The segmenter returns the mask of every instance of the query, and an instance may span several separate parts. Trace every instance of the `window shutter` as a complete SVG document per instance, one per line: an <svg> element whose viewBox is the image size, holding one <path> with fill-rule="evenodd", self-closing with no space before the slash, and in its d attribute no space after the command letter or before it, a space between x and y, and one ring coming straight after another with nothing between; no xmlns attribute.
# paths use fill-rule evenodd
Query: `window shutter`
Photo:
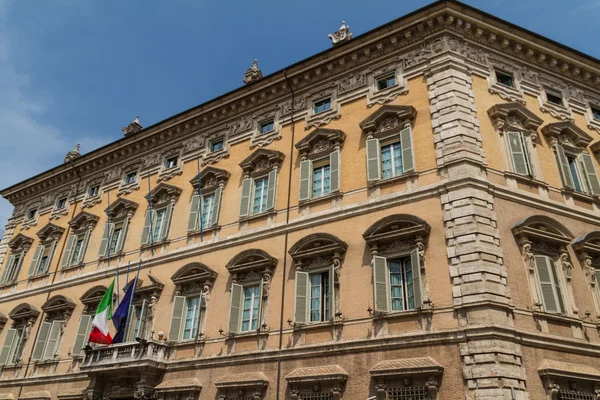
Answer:
<svg viewBox="0 0 600 400"><path fill-rule="evenodd" d="M92 316L90 315L82 315L79 324L74 344L72 351L73 355L83 355L83 349L84 345L88 338L91 330Z"/></svg>
<svg viewBox="0 0 600 400"><path fill-rule="evenodd" d="M215 190L214 197L213 210L212 217L211 221L209 221L210 226L214 226L217 225L219 216L221 203L222 193L222 189L223 188L219 187Z"/></svg>
<svg viewBox="0 0 600 400"><path fill-rule="evenodd" d="M240 328L240 315L242 311L243 290L243 286L238 284L233 283L231 289L230 309L229 316L229 324L228 329L229 333L238 333Z"/></svg>
<svg viewBox="0 0 600 400"><path fill-rule="evenodd" d="M128 314L128 316L126 324L126 330L124 340L124 342L130 342L134 340L134 333L136 321L135 310L135 306L131 303L129 307Z"/></svg>
<svg viewBox="0 0 600 400"><path fill-rule="evenodd" d="M389 312L389 286L388 282L389 280L387 263L387 259L385 257L375 256L373 258L373 271L374 293L374 307L375 311L384 312Z"/></svg>
<svg viewBox="0 0 600 400"><path fill-rule="evenodd" d="M332 265L329 270L329 315L329 320L335 320L335 315L336 311L335 304L335 267Z"/></svg>
<svg viewBox="0 0 600 400"><path fill-rule="evenodd" d="M247 217L249 213L250 199L252 184L252 179L247 178L243 180L242 187L242 192L241 199L239 217Z"/></svg>
<svg viewBox="0 0 600 400"><path fill-rule="evenodd" d="M20 274L21 269L24 262L26 252L23 252L20 257L19 262L14 271L13 274L14 275L11 280L16 282L17 281Z"/></svg>
<svg viewBox="0 0 600 400"><path fill-rule="evenodd" d="M169 203L166 209L165 215L163 219L161 228L160 233L159 240L165 240L168 236L171 221L173 208L173 204Z"/></svg>
<svg viewBox="0 0 600 400"><path fill-rule="evenodd" d="M574 185L569 166L568 160L565 153L564 148L560 145L557 144L556 147L557 156L563 182L566 188L573 189Z"/></svg>
<svg viewBox="0 0 600 400"><path fill-rule="evenodd" d="M600 195L600 186L592 157L587 153L582 153L581 156L583 163L588 184L588 186L591 190L591 194Z"/></svg>
<svg viewBox="0 0 600 400"><path fill-rule="evenodd" d="M509 145L512 157L512 162L515 173L522 175L530 175L530 168L528 168L528 162L526 154L526 149L523 147L522 134L521 132L508 132L508 137Z"/></svg>
<svg viewBox="0 0 600 400"><path fill-rule="evenodd" d="M302 201L310 199L311 195L312 173L312 161L308 160L300 162L300 165L299 200Z"/></svg>
<svg viewBox="0 0 600 400"><path fill-rule="evenodd" d="M402 151L402 156L403 172L405 173L414 170L414 162L412 148L411 127L407 127L400 132L401 145Z"/></svg>
<svg viewBox="0 0 600 400"><path fill-rule="evenodd" d="M168 339L171 341L180 341L180 336L181 329L186 303L186 297L182 296L175 296L174 298L173 305L171 322Z"/></svg>
<svg viewBox="0 0 600 400"><path fill-rule="evenodd" d="M340 190L340 180L341 176L340 171L340 151L336 150L330 154L330 188L331 192L336 192Z"/></svg>
<svg viewBox="0 0 600 400"><path fill-rule="evenodd" d="M99 257L103 257L107 255L111 234L114 230L114 223L110 223L105 225L103 233L101 242L99 248Z"/></svg>
<svg viewBox="0 0 600 400"><path fill-rule="evenodd" d="M414 295L414 304L415 308L420 308L422 305L421 269L420 262L419 250L417 248L412 251L410 255L411 259L412 275L412 280Z"/></svg>
<svg viewBox="0 0 600 400"><path fill-rule="evenodd" d="M147 301L143 300L141 309L140 320L140 325L138 333L138 336L143 339L145 339L147 316L146 317L147 309Z"/></svg>
<svg viewBox="0 0 600 400"><path fill-rule="evenodd" d="M567 312L565 306L563 302L563 298L560 284L557 276L556 267L555 263L550 258L546 258L548 263L549 268L552 274L555 290L557 301L558 299L559 311L557 312L563 313Z"/></svg>
<svg viewBox="0 0 600 400"><path fill-rule="evenodd" d="M125 217L123 221L121 231L116 247L115 252L118 253L122 251L124 247L124 245L128 231L129 217Z"/></svg>
<svg viewBox="0 0 600 400"><path fill-rule="evenodd" d="M35 275L38 271L39 263L42 255L44 251L44 246L42 245L38 245L35 250L33 258L28 272L28 276L30 276Z"/></svg>
<svg viewBox="0 0 600 400"><path fill-rule="evenodd" d="M0 365L6 365L9 361L9 357L13 351L13 347L17 339L17 330L13 328L8 329L4 344L0 353Z"/></svg>
<svg viewBox="0 0 600 400"><path fill-rule="evenodd" d="M295 278L295 293L294 316L294 322L298 324L306 324L308 320L308 311L309 291L309 274L305 272L296 271Z"/></svg>
<svg viewBox="0 0 600 400"><path fill-rule="evenodd" d="M56 249L57 241L58 240L53 240L50 246L50 249L48 253L47 271L50 271L51 266L54 254Z"/></svg>
<svg viewBox="0 0 600 400"><path fill-rule="evenodd" d="M87 229L85 233L81 249L77 263L82 263L84 260L88 245L91 231L91 229Z"/></svg>
<svg viewBox="0 0 600 400"><path fill-rule="evenodd" d="M380 179L381 173L381 153L379 141L378 139L368 139L366 142L367 169L367 177L368 181L376 181Z"/></svg>
<svg viewBox="0 0 600 400"><path fill-rule="evenodd" d="M75 241L76 237L73 233L68 237L64 252L63 258L61 262L61 268L69 267L70 263L71 255Z"/></svg>
<svg viewBox="0 0 600 400"><path fill-rule="evenodd" d="M62 327L63 321L53 321L52 324L44 352L43 359L47 360L54 358L57 351L58 345L60 338Z"/></svg>
<svg viewBox="0 0 600 400"><path fill-rule="evenodd" d="M555 288L552 278L553 272L549 269L553 268L550 264L551 261L545 256L539 256L535 255L535 262L539 280L543 304L546 311L556 313L560 311L554 288Z"/></svg>
<svg viewBox="0 0 600 400"><path fill-rule="evenodd" d="M6 263L5 264L4 270L0 279L0 280L2 283L6 282L8 272L10 268L14 261L15 256L13 255L15 254L11 254L8 258Z"/></svg>
<svg viewBox="0 0 600 400"><path fill-rule="evenodd" d="M35 344L32 355L32 360L38 360L42 359L42 358L50 330L52 324L48 322L42 322L40 328Z"/></svg>
<svg viewBox="0 0 600 400"><path fill-rule="evenodd" d="M268 178L268 189L267 193L266 206L267 210L273 210L275 207L276 188L277 184L277 172L278 171L274 170L269 173Z"/></svg>
<svg viewBox="0 0 600 400"><path fill-rule="evenodd" d="M149 208L146 212L144 222L141 239L141 244L147 244L149 241L150 231L151 221L151 217L153 213L151 208Z"/></svg>
<svg viewBox="0 0 600 400"><path fill-rule="evenodd" d="M260 330L262 327L263 320L262 319L263 298L264 282L265 281L261 280L259 286L259 295L258 299L259 305L257 319L257 325L258 325L257 329Z"/></svg>
<svg viewBox="0 0 600 400"><path fill-rule="evenodd" d="M198 228L198 217L200 210L200 196L196 194L192 196L191 207L188 222L188 226L187 231L196 231Z"/></svg>

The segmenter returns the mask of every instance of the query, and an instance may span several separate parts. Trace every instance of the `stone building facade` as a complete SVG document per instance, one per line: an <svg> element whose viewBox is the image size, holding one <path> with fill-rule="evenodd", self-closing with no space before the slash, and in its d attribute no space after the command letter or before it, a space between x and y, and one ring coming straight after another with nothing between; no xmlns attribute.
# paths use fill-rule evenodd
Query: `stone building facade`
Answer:
<svg viewBox="0 0 600 400"><path fill-rule="evenodd" d="M0 398L5 399L275 399L600 399L600 186L597 175L600 143L600 63L592 58L455 1L440 1L353 39L346 23L332 36L333 48L263 78L256 62L244 75L246 86L145 129L138 119L123 129L125 137L91 153L70 152L62 165L0 191L15 207L0 245L3 260L0 272ZM121 296L140 262L140 275L125 344L90 347L86 341L95 308L118 271Z"/></svg>

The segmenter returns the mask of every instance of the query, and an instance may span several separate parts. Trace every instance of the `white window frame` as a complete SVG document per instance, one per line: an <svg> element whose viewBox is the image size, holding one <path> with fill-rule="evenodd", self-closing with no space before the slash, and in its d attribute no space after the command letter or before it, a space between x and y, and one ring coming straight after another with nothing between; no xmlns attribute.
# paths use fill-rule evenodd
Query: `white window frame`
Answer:
<svg viewBox="0 0 600 400"><path fill-rule="evenodd" d="M166 217L168 204L152 210L152 229L149 234L149 239L155 243L159 242L164 230L168 222L164 222L164 217ZM158 216L159 212L164 212L163 220L162 219L159 227L158 225ZM154 237L154 231L159 228L158 233L156 240Z"/></svg>
<svg viewBox="0 0 600 400"><path fill-rule="evenodd" d="M261 328L262 295L261 290L261 281L254 281L252 282L245 283L242 285L242 303L240 309L240 316L239 325L240 333L245 333L252 332L256 331ZM244 310L244 306L246 298L245 293L247 288L257 288L259 293L255 296L253 293L251 302L250 313L249 326L247 330L243 329L244 318L243 317ZM254 307L256 301L258 304L258 310L256 318L256 328L252 330L252 311Z"/></svg>
<svg viewBox="0 0 600 400"><path fill-rule="evenodd" d="M126 173L124 179L123 184L126 185L132 185L136 183L138 178L138 172L136 171L131 171ZM128 180L131 175L133 175L133 179L132 181L128 181Z"/></svg>
<svg viewBox="0 0 600 400"><path fill-rule="evenodd" d="M182 341L186 341L195 340L198 335L200 331L200 326L202 307L202 299L200 295L195 295L185 296L186 300L185 307L182 320L180 337ZM196 310L192 315L192 326L190 330L190 337L186 339L185 334L186 329L185 327L187 319L187 314L189 310L189 300L196 299L198 303ZM195 320L197 325L193 326L194 320ZM195 329L197 335L193 335Z"/></svg>
<svg viewBox="0 0 600 400"><path fill-rule="evenodd" d="M330 283L334 278L329 276L331 273L331 268L321 268L309 271L308 272L308 302L307 306L308 312L308 324L316 324L333 320L334 318L335 307L332 301L334 297L334 292L335 288L331 287ZM312 282L311 278L316 275L321 275L321 285L320 283L321 290L319 298L319 321L312 321ZM325 314L323 308L324 306L323 301L323 297L327 297L329 304L329 318L325 319ZM324 292L324 282L323 277L326 272L328 276L327 282L328 292L325 296Z"/></svg>
<svg viewBox="0 0 600 400"><path fill-rule="evenodd" d="M269 175L268 174L262 175L258 177L252 178L251 199L250 197L251 203L249 209L249 215L258 215L266 213L268 210L266 209L268 192L269 179ZM263 180L266 182L262 187L261 202L259 211L255 213L254 210L254 203L256 196L256 182ZM262 209L264 204L264 212Z"/></svg>

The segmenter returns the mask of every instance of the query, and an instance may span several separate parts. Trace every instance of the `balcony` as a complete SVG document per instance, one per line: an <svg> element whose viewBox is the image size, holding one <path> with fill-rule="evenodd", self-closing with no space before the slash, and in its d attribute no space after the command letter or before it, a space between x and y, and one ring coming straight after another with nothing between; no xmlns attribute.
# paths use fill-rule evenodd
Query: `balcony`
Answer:
<svg viewBox="0 0 600 400"><path fill-rule="evenodd" d="M105 371L118 369L119 371L135 369L154 369L163 370L170 355L171 346L165 343L152 340L148 340L143 342L132 342L103 346L98 346L86 351L81 366L81 371L93 372L97 370Z"/></svg>

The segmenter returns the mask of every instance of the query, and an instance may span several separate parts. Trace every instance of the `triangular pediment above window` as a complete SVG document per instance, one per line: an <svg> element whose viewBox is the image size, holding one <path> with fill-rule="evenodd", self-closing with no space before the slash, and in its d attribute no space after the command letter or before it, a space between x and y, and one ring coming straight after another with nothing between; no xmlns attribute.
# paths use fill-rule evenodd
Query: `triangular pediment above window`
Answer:
<svg viewBox="0 0 600 400"><path fill-rule="evenodd" d="M363 235L363 237L372 250L382 250L384 249L391 250L395 247L412 247L424 241L429 234L431 228L427 222L416 216L405 214L394 214L381 219L368 228Z"/></svg>
<svg viewBox="0 0 600 400"><path fill-rule="evenodd" d="M396 131L400 131L406 124L411 124L415 119L417 112L414 107L405 105L384 105L360 123L360 126L364 134L369 135L376 135L382 133L392 133Z"/></svg>
<svg viewBox="0 0 600 400"><path fill-rule="evenodd" d="M558 222L549 217L540 215L534 215L520 221L512 228L512 233L518 238L526 238L530 241L550 242L565 246L569 244L573 238L573 236L568 229Z"/></svg>
<svg viewBox="0 0 600 400"><path fill-rule="evenodd" d="M69 224L73 230L78 230L84 228L93 228L99 220L99 217L88 212L82 211L75 216L69 223Z"/></svg>
<svg viewBox="0 0 600 400"><path fill-rule="evenodd" d="M152 202L154 204L166 202L177 199L181 193L182 189L175 186L164 183L159 183L155 188L151 190L149 194L145 196L147 200Z"/></svg>
<svg viewBox="0 0 600 400"><path fill-rule="evenodd" d="M245 173L253 173L265 171L270 171L276 168L280 168L285 156L282 152L274 150L264 149L262 148L255 151L239 164Z"/></svg>
<svg viewBox="0 0 600 400"><path fill-rule="evenodd" d="M42 242L48 239L58 240L61 236L65 230L64 228L51 223L48 223L37 232L37 236L39 237Z"/></svg>
<svg viewBox="0 0 600 400"><path fill-rule="evenodd" d="M23 250L29 249L32 244L34 240L34 239L30 237L20 233L8 242L8 246L12 251Z"/></svg>
<svg viewBox="0 0 600 400"><path fill-rule="evenodd" d="M580 128L570 121L551 123L542 128L542 133L546 136L558 140L559 143L563 145L569 145L573 147L585 148L592 142L592 137L590 136Z"/></svg>
<svg viewBox="0 0 600 400"><path fill-rule="evenodd" d="M131 217L135 212L139 205L135 202L128 200L124 198L120 198L115 201L105 210L106 214L110 216L111 218L115 218L129 216Z"/></svg>
<svg viewBox="0 0 600 400"><path fill-rule="evenodd" d="M317 128L297 143L295 146L301 154L306 155L311 154L316 155L329 153L340 148L346 138L346 134L342 131L337 129Z"/></svg>
<svg viewBox="0 0 600 400"><path fill-rule="evenodd" d="M228 180L230 176L230 173L223 169L222 169L209 166L202 169L200 173L200 178L201 190L205 190L209 191L215 189L221 185L225 185ZM190 180L190 184L197 189L198 185L198 179L197 175Z"/></svg>
<svg viewBox="0 0 600 400"><path fill-rule="evenodd" d="M518 102L509 102L511 103L506 103L494 105L488 110L488 114L494 123L497 129L506 129L512 127L524 130L533 131L537 130L544 121L531 111L527 109L524 105Z"/></svg>

